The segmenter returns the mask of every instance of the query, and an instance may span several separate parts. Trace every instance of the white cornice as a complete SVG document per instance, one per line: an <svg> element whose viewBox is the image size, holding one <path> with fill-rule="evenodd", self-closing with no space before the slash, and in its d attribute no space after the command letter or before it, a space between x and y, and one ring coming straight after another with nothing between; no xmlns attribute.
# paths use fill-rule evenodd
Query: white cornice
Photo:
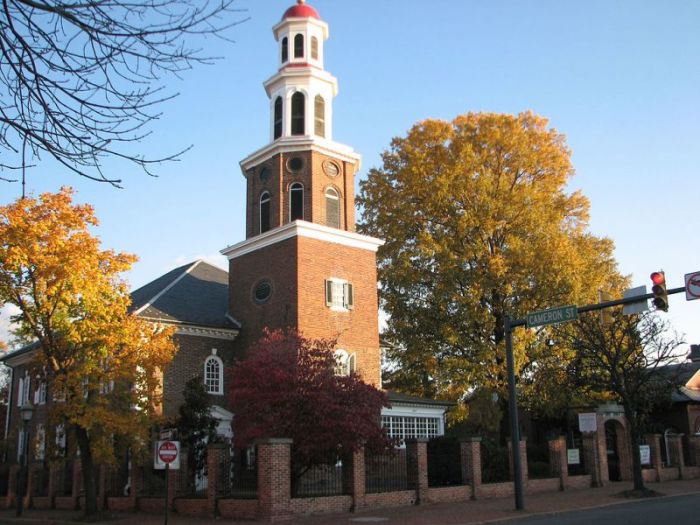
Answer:
<svg viewBox="0 0 700 525"><path fill-rule="evenodd" d="M22 365L31 362L34 357L36 352L38 348L37 348L23 352L18 355L14 356L10 353L4 360L4 364L12 368L16 366Z"/></svg>
<svg viewBox="0 0 700 525"><path fill-rule="evenodd" d="M361 163L361 156L353 150L350 146L316 137L300 136L302 137L285 137L277 140L259 149L240 161L240 165L243 175L251 167L259 164L279 153L290 153L297 152L301 150L311 150L326 155L334 157L342 161L356 164L356 172L360 171Z"/></svg>
<svg viewBox="0 0 700 525"><path fill-rule="evenodd" d="M142 318L148 321L176 327L175 334L215 338L217 339L234 340L237 336L240 330L236 329L231 329L210 327L198 325L192 325L175 322L169 319L165 319L141 316Z"/></svg>
<svg viewBox="0 0 700 525"><path fill-rule="evenodd" d="M223 249L219 251L230 260L294 237L304 237L342 245L344 246L376 252L379 246L384 244L383 240L359 234L304 221L297 220Z"/></svg>
<svg viewBox="0 0 700 525"><path fill-rule="evenodd" d="M175 333L177 335L184 335L213 338L216 339L233 340L238 336L238 330L228 329L220 329L205 327L185 325L177 326Z"/></svg>
<svg viewBox="0 0 700 525"><path fill-rule="evenodd" d="M263 83L268 98L275 91L274 86L287 80L295 80L300 78L307 78L312 79L332 85L332 91L334 98L338 93L338 83L336 78L326 71L310 65L306 66L301 66L287 65L282 68L278 72ZM296 83L291 82L292 86Z"/></svg>
<svg viewBox="0 0 700 525"><path fill-rule="evenodd" d="M275 40L279 40L279 30L286 25L290 25L299 26L305 24L314 25L321 28L323 32L324 39L328 39L329 35L329 27L327 23L318 19L310 17L289 17L282 20L272 28L273 33L275 37Z"/></svg>

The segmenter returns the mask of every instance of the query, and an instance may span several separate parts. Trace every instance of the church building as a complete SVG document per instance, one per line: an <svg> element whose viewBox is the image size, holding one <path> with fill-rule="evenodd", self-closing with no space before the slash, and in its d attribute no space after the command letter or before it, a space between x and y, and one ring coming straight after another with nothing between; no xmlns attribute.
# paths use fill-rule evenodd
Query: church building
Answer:
<svg viewBox="0 0 700 525"><path fill-rule="evenodd" d="M209 394L213 414L219 421L219 433L230 438L232 414L227 404L225 367L234 365L261 336L265 329L295 328L308 338L331 338L337 340L338 374L358 373L364 381L381 389L381 355L379 333L376 252L384 241L355 232L355 177L361 167L361 157L349 146L333 141L333 100L338 91L338 80L324 69L324 46L330 30L314 8L298 0L272 29L277 47L276 71L264 84L269 103L269 142L239 162L246 183L246 239L220 250L229 261L228 272L199 260L170 271L132 293L132 309L139 315L154 322L175 325L178 353L163 374L164 415L176 417L184 386L191 377L201 376ZM444 433L444 412L450 404L389 392L392 407L382 411L382 421L392 437L433 437ZM32 425L42 425L42 414L51 399L26 369L35 347L28 346L5 357L4 362L14 370L6 428L12 435L20 425L18 408L29 400L38 408ZM18 458L23 445L19 439ZM30 435L41 435L34 428Z"/></svg>

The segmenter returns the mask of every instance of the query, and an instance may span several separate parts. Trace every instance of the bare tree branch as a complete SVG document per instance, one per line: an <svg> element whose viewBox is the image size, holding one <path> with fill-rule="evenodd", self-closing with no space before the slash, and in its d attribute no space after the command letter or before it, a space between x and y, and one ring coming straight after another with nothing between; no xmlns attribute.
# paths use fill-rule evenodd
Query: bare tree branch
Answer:
<svg viewBox="0 0 700 525"><path fill-rule="evenodd" d="M210 63L216 58L205 55L199 47L189 47L189 41L202 36L215 36L229 41L228 30L244 21L233 0L96 0L88 1L42 0L0 0L0 85L4 88L0 92L0 152L4 151L6 157L0 157L0 169L17 169L26 166L21 144L26 141L32 156L39 160L46 153L77 175L118 186L121 180L106 175L103 170L104 158L115 157L131 162L151 176L154 165L179 158L189 147L165 156L153 158L133 153L125 146L149 136L148 124L161 116L156 107L178 94L165 92L160 82L167 75L178 75L198 64ZM15 181L1 176L2 181Z"/></svg>

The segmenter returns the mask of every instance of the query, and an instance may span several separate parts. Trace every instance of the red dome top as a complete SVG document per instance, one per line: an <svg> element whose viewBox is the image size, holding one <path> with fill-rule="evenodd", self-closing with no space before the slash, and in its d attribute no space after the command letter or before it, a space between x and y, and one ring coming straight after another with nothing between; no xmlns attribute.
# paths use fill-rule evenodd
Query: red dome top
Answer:
<svg viewBox="0 0 700 525"><path fill-rule="evenodd" d="M320 20L320 16L316 10L312 7L304 3L304 0L297 0L297 5L295 5L286 10L282 18L284 19L289 18L297 17L302 18L315 18Z"/></svg>

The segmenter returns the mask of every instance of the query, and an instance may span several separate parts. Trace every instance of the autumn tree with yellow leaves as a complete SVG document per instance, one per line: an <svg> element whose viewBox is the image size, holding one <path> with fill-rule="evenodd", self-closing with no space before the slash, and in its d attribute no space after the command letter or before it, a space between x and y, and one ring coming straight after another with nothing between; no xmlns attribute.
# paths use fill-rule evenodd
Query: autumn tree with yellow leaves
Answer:
<svg viewBox="0 0 700 525"><path fill-rule="evenodd" d="M147 322L129 312L130 299L126 283L121 276L135 260L134 256L101 249L100 242L89 230L98 224L92 206L73 204L72 189L63 188L59 193L44 193L38 198L25 198L0 208L0 301L16 305L21 311L14 318L21 336L34 340L37 344L32 365L34 373L47 384L50 401L48 405L53 425L61 425L75 436L80 453L88 514L96 511L95 464L114 459L114 439L126 440L135 451L148 445L150 429L160 401L161 371L170 361L175 351L171 329Z"/></svg>
<svg viewBox="0 0 700 525"><path fill-rule="evenodd" d="M623 283L613 256L613 244L609 239L597 237L587 232L589 203L579 191L569 192L566 187L574 172L564 136L548 126L547 120L530 112L520 114L468 113L451 121L425 120L412 127L405 137L394 138L389 149L382 154L383 166L371 170L362 185L359 202L363 210L361 231L387 240L378 252L381 305L389 317L385 338L390 344L388 358L394 365L388 376L394 387L410 393L459 399L481 387L504 395L506 388L504 334L504 316L520 318L529 312L561 305L595 303L597 290L619 289ZM548 328L537 331L519 330L514 340L517 371L525 394L529 385L539 385L538 378L565 357L566 348L547 346Z"/></svg>

